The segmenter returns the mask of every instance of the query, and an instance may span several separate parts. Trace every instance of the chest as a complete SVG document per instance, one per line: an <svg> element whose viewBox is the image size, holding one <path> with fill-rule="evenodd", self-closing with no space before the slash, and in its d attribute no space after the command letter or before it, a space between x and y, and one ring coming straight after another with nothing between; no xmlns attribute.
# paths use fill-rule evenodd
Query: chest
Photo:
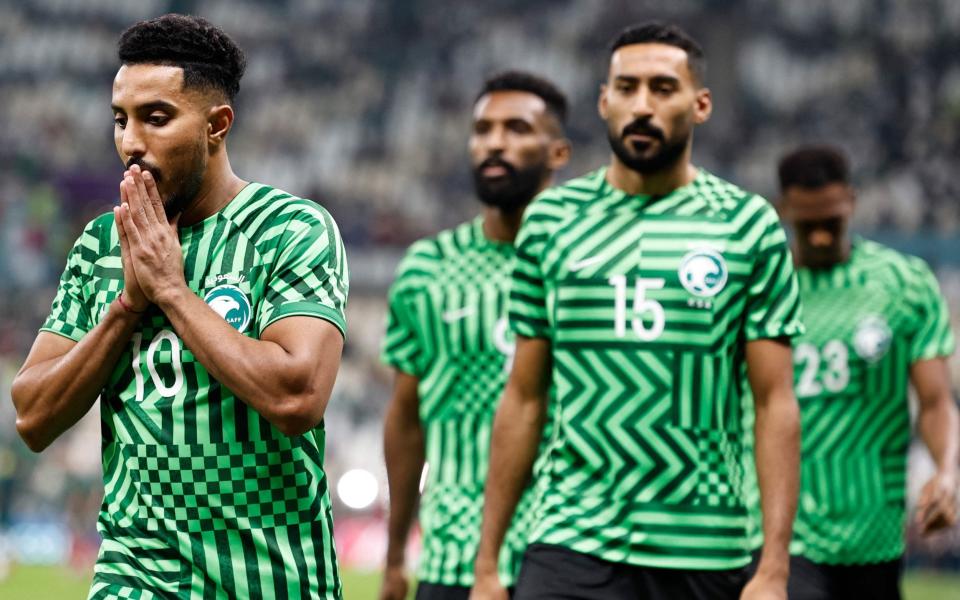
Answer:
<svg viewBox="0 0 960 600"><path fill-rule="evenodd" d="M734 227L723 219L710 216L686 217L615 212L584 215L560 228L548 241L543 253L543 265L548 311L558 343L611 342L624 344L713 346L724 341L742 313L747 285L755 265L751 244L737 237Z"/></svg>

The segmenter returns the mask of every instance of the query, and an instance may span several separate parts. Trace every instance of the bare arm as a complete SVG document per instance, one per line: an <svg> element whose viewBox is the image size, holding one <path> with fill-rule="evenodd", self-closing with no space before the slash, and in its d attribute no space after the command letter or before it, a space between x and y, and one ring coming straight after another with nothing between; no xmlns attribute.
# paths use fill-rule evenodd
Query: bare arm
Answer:
<svg viewBox="0 0 960 600"><path fill-rule="evenodd" d="M277 321L266 328L259 340L246 337L232 327L200 298L185 286L159 296L157 302L186 346L213 377L286 435L299 435L317 426L322 418L334 384L343 346L343 338L338 328L326 320L304 316L292 316Z"/></svg>
<svg viewBox="0 0 960 600"><path fill-rule="evenodd" d="M12 382L11 395L17 414L16 429L31 450L39 453L86 414L94 403L108 379L139 321L139 315L125 311L115 300L100 323L91 330L78 342L53 333L41 332L36 339L25 362Z"/></svg>
<svg viewBox="0 0 960 600"><path fill-rule="evenodd" d="M921 492L916 519L924 534L951 526L957 522L956 504L958 479L957 471L960 460L960 417L951 390L946 358L936 358L916 362L911 366L910 377L919 399L918 431L937 466L937 472L925 485Z"/></svg>
<svg viewBox="0 0 960 600"><path fill-rule="evenodd" d="M388 528L388 541L384 582L380 597L384 600L405 600L407 591L407 584L404 572L406 542L414 519L419 490L419 483L425 460L425 438L419 414L418 377L397 370L392 398L386 413L384 427L384 450L390 494L390 510Z"/></svg>
<svg viewBox="0 0 960 600"><path fill-rule="evenodd" d="M518 336L514 364L495 416L491 442L491 460L485 490L482 531L475 568L477 584L474 590L475 597L480 597L497 587L497 565L499 551L519 500L528 481L538 450L546 417L547 399L550 377L550 343L547 339Z"/></svg>
<svg viewBox="0 0 960 600"><path fill-rule="evenodd" d="M755 580L750 583L757 589L762 584L785 590L789 569L789 546L797 502L799 483L799 450L800 428L799 410L793 389L793 366L790 343L784 340L765 339L747 342L746 355L749 382L754 396L756 416L755 433L756 445L755 452L763 518L764 544Z"/></svg>

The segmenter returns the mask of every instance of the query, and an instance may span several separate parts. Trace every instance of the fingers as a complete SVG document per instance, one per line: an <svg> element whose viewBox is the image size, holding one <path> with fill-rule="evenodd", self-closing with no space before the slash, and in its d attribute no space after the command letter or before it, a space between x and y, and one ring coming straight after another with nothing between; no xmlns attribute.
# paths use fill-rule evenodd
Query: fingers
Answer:
<svg viewBox="0 0 960 600"><path fill-rule="evenodd" d="M148 171L141 171L140 178L144 186L145 197L153 209L157 222L162 223L168 220L156 182L152 174Z"/></svg>
<svg viewBox="0 0 960 600"><path fill-rule="evenodd" d="M121 203L121 205L115 209L115 218L119 215L118 224L118 229L121 233L121 244L125 243L128 251L127 256L130 256L129 252L131 244L141 244L141 238L140 231L134 220L131 208L129 203Z"/></svg>
<svg viewBox="0 0 960 600"><path fill-rule="evenodd" d="M137 165L133 165L130 169L130 177L133 183L138 202L139 210L143 210L143 218L146 223L151 223L155 221L156 214L152 205L145 182L144 177L145 172Z"/></svg>

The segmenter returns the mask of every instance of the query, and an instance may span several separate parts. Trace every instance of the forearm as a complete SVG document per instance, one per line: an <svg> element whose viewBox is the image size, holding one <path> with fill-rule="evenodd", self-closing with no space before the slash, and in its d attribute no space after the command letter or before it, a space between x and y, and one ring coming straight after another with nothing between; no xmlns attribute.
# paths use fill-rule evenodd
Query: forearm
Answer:
<svg viewBox="0 0 960 600"><path fill-rule="evenodd" d="M781 393L784 397L770 397L756 402L755 449L763 518L764 543L759 570L772 570L780 574L788 569L789 546L796 509L799 484L799 441L800 437L799 410L793 395Z"/></svg>
<svg viewBox="0 0 960 600"><path fill-rule="evenodd" d="M918 418L918 430L934 461L939 472L947 474L955 474L960 462L960 417L956 403L950 395L946 395L933 402L921 402Z"/></svg>
<svg viewBox="0 0 960 600"><path fill-rule="evenodd" d="M91 330L75 345L63 355L25 367L15 378L11 388L11 395L17 414L17 430L31 449L35 451L42 450L85 415L94 403L108 380L141 318L125 309L115 300L99 324Z"/></svg>
<svg viewBox="0 0 960 600"><path fill-rule="evenodd" d="M278 343L250 338L243 335L231 326L188 288L183 288L157 299L157 304L165 314L185 346L212 376L236 396L284 433L290 435L299 434L317 425L322 417L322 405L319 411L312 410L307 415L302 408L317 405L313 398L319 393L316 370L306 370L292 360L291 355Z"/></svg>
<svg viewBox="0 0 960 600"><path fill-rule="evenodd" d="M491 454L489 471L485 488L482 533L475 567L478 574L496 572L499 551L519 500L529 480L532 468L539 448L546 415L546 398L524 398L508 385L502 401L496 413L491 441Z"/></svg>
<svg viewBox="0 0 960 600"><path fill-rule="evenodd" d="M384 434L384 451L390 494L390 510L388 526L388 543L386 561L388 567L402 567L405 561L405 546L414 519L419 491L419 485L425 458L424 436L422 428L419 423L400 423L388 413Z"/></svg>

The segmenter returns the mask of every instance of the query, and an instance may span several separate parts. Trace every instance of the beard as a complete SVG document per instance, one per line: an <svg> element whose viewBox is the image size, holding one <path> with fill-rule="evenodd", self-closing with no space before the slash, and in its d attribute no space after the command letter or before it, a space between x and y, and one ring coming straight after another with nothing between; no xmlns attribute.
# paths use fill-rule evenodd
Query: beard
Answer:
<svg viewBox="0 0 960 600"><path fill-rule="evenodd" d="M650 124L645 120L637 120L624 127L620 133L608 127L608 139L612 150L619 160L632 170L644 175L648 175L662 171L678 162L686 150L692 132L688 131L668 140L662 130ZM651 137L659 143L659 150L652 154L644 154L643 149L638 150L623 139L629 134L639 134Z"/></svg>
<svg viewBox="0 0 960 600"><path fill-rule="evenodd" d="M540 189L548 171L548 167L545 162L537 163L523 169L519 169L501 159L493 157L485 160L473 169L473 179L476 192L482 203L498 208L506 212L513 212L523 207L533 199ZM504 176L493 178L487 178L482 174L483 170L490 166L500 166L507 172Z"/></svg>
<svg viewBox="0 0 960 600"><path fill-rule="evenodd" d="M170 182L173 188L165 199L161 193L161 198L167 218L171 219L178 214L182 213L194 200L197 196L201 187L206 168L206 157L201 148L196 148L183 175L173 176ZM140 166L141 170L149 171L153 177L159 190L166 178L167 174L157 166L138 157L133 157L127 161L126 168L136 165Z"/></svg>

